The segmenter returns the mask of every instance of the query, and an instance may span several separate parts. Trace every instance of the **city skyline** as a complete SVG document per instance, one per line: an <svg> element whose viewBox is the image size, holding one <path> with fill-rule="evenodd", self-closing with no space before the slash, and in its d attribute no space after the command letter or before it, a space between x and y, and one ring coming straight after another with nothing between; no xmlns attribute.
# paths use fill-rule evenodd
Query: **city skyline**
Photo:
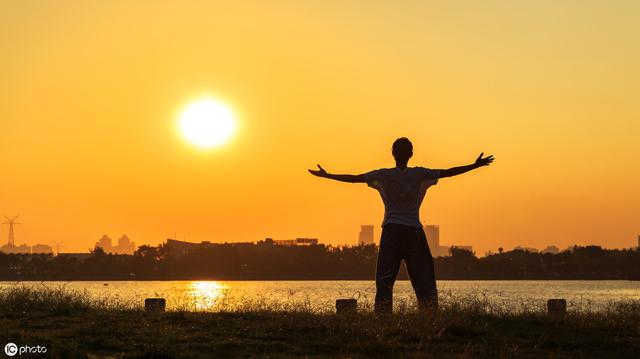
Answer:
<svg viewBox="0 0 640 359"><path fill-rule="evenodd" d="M11 239L15 240L15 233L9 231L6 244L0 246L0 252L11 253L56 253L88 253L96 247L101 247L106 253L121 254L132 254L140 246L153 244L144 242L136 246L125 233L118 238L118 244L114 246L112 242L112 238L104 233L94 244L87 249L59 251L59 246L63 243L59 242L54 243L58 249L53 250L54 246L49 245L41 241L31 245L24 242L18 245L11 245ZM501 250L521 250L536 253L549 253L556 254L562 251L571 249L575 244L569 245L562 249L554 244L548 244L542 247L528 247L521 244L517 244L511 248L503 246L487 250L481 253L474 250L472 245L464 244L441 244L440 239L440 226L435 224L424 224L423 226L431 252L434 257L451 255L450 249L453 247L472 251L479 257L497 253ZM287 245L330 244L321 242L318 237L296 237L292 239L274 239L270 237L264 237L251 241L219 241L204 240L199 243L256 243L263 240L270 240L277 245ZM360 226L360 231L355 241L347 241L339 245L358 245L379 244L379 232L376 238L375 225L369 224ZM617 249L640 248L640 235L636 236L636 246L620 247L615 248L600 246L607 249ZM197 241L178 240L175 234L171 240L181 242L197 244ZM162 243L167 237L158 243ZM586 245L596 245L594 244L582 244Z"/></svg>

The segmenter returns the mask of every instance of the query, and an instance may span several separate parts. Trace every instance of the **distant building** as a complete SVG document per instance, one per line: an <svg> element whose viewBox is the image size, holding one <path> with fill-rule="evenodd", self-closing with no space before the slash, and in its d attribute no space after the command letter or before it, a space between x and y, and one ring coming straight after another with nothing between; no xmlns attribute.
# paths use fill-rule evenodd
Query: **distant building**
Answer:
<svg viewBox="0 0 640 359"><path fill-rule="evenodd" d="M302 246L317 245L318 243L318 239L316 238L295 238L297 239L283 240L273 240L273 244L275 245L288 246Z"/></svg>
<svg viewBox="0 0 640 359"><path fill-rule="evenodd" d="M318 243L318 238L296 238L296 244L299 245L317 245Z"/></svg>
<svg viewBox="0 0 640 359"><path fill-rule="evenodd" d="M99 240L95 245L95 247L99 247L103 249L105 253L111 253L112 251L112 239L105 234Z"/></svg>
<svg viewBox="0 0 640 359"><path fill-rule="evenodd" d="M37 244L31 247L31 253L34 254L52 254L53 252L53 250L51 246L42 244Z"/></svg>
<svg viewBox="0 0 640 359"><path fill-rule="evenodd" d="M518 246L517 245L514 249L514 250L518 250L527 252L532 253L538 253L539 251L538 249L534 248L530 248Z"/></svg>
<svg viewBox="0 0 640 359"><path fill-rule="evenodd" d="M559 248L553 245L549 245L551 246L548 246L544 249L543 249L541 253L544 253L557 254L560 252Z"/></svg>
<svg viewBox="0 0 640 359"><path fill-rule="evenodd" d="M185 255L197 251L205 249L217 247L222 245L226 245L236 247L253 246L257 244L254 242L238 242L219 244L221 243L212 243L209 241L203 241L199 243L190 242L171 239L167 239L165 244L162 246L169 255ZM267 238L259 243L263 243L274 244L274 242L271 238ZM301 242L304 242L305 238L300 238Z"/></svg>
<svg viewBox="0 0 640 359"><path fill-rule="evenodd" d="M95 245L97 247L101 247L105 253L122 254L132 254L135 250L135 245L126 235L122 235L118 240L118 245L113 247L112 243L112 239L105 234L99 240Z"/></svg>
<svg viewBox="0 0 640 359"><path fill-rule="evenodd" d="M52 254L53 252L52 247L48 245L38 244L31 247L23 244L18 246L10 244L7 244L0 247L0 251L9 254Z"/></svg>
<svg viewBox="0 0 640 359"><path fill-rule="evenodd" d="M433 257L437 257L446 256L448 252L448 248L440 245L439 232L439 225L425 225L424 230L431 253Z"/></svg>
<svg viewBox="0 0 640 359"><path fill-rule="evenodd" d="M1 251L8 254L30 254L31 252L31 247L28 246L23 244L18 246L11 244L7 244L0 247L0 251Z"/></svg>
<svg viewBox="0 0 640 359"><path fill-rule="evenodd" d="M469 245L456 245L444 246L440 244L440 234L438 225L425 225L424 230L431 253L433 257L442 257L451 255L451 247L453 247L473 252L473 247Z"/></svg>
<svg viewBox="0 0 640 359"><path fill-rule="evenodd" d="M173 254L181 254L183 255L195 250L206 248L210 248L214 245L207 241L206 242L196 243L183 241L172 239L167 239L164 248L169 252Z"/></svg>
<svg viewBox="0 0 640 359"><path fill-rule="evenodd" d="M126 235L122 235L118 240L118 246L114 247L113 249L113 253L120 254L132 254L135 250L135 245Z"/></svg>
<svg viewBox="0 0 640 359"><path fill-rule="evenodd" d="M372 225L361 225L361 229L359 235L358 241L358 245L369 245L374 244L374 226Z"/></svg>
<svg viewBox="0 0 640 359"><path fill-rule="evenodd" d="M295 241L294 239L290 239L288 240L273 240L273 244L275 245L284 246L291 246L295 245Z"/></svg>

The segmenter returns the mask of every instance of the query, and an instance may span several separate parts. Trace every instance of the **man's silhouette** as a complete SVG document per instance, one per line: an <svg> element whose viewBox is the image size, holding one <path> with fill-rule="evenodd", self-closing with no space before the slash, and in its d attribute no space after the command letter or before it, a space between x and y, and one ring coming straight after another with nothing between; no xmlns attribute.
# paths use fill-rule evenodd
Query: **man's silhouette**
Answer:
<svg viewBox="0 0 640 359"><path fill-rule="evenodd" d="M380 193L385 207L385 213L376 270L376 286L375 309L376 313L390 313L392 309L392 290L402 260L405 260L408 273L417 298L420 310L437 306L437 292L435 280L433 261L419 217L419 209L428 188L438 182L439 178L455 176L489 164L493 162L493 156L484 157L482 152L473 164L443 170L420 167L407 167L408 160L413 156L413 147L410 141L404 137L396 140L392 147L392 153L396 163L396 167L375 170L361 175L341 175L328 173L318 164L318 170L308 170L313 175L344 182L357 183L366 183Z"/></svg>

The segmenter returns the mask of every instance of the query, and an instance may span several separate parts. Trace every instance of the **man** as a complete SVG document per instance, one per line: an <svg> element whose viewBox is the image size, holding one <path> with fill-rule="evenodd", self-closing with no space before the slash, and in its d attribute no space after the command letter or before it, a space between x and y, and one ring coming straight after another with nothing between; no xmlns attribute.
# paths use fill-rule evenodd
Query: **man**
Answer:
<svg viewBox="0 0 640 359"><path fill-rule="evenodd" d="M443 170L420 167L406 167L413 154L413 147L410 141L404 137L396 140L392 147L392 154L396 163L396 167L375 170L361 175L341 175L328 173L318 164L318 170L308 170L312 175L350 183L366 183L380 193L385 207L385 213L376 270L376 286L375 309L376 313L390 313L392 309L392 296L393 286L402 260L405 260L408 273L417 298L420 309L437 308L437 292L435 280L433 261L419 217L419 209L428 188L438 182L439 178L452 177L489 164L493 162L493 156L484 157L482 152L473 164Z"/></svg>

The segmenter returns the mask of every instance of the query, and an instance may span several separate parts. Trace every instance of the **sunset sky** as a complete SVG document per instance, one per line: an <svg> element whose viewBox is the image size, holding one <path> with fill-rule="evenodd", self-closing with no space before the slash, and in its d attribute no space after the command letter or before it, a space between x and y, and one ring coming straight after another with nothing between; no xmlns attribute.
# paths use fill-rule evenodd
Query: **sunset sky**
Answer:
<svg viewBox="0 0 640 359"><path fill-rule="evenodd" d="M441 225L441 243L472 245L479 256L497 248L561 246L594 244L618 248L635 246L640 227L640 1L514 1L40 1L9 0L0 2L0 214L21 215L15 242L28 244L60 242L64 252L86 251L105 233L115 239L125 233L137 244L159 244L176 233L180 240L225 242L314 237L327 244L356 243L360 224L381 224L383 209L378 193L364 184L345 184L312 177L306 170L319 163L330 172L359 174L376 168L393 166L390 148L395 137L406 136L413 141L415 155L409 165L442 168L471 163L481 151L496 156L495 164L462 176L444 179L429 191L422 208L422 222ZM225 145L204 149L186 141L178 128L178 116L189 103L207 95L229 106L237 118L237 130ZM6 242L7 225L0 227L0 244Z"/></svg>

